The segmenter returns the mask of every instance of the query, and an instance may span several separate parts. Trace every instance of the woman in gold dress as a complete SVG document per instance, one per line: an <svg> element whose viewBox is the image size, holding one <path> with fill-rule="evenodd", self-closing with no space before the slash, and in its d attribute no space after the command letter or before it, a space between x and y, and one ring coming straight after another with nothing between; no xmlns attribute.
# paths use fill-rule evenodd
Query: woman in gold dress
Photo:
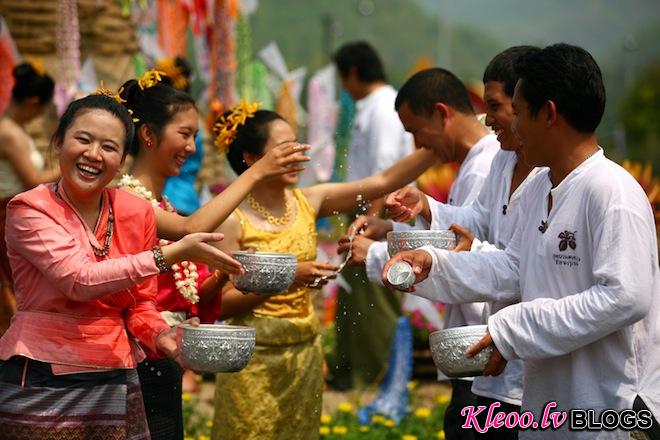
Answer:
<svg viewBox="0 0 660 440"><path fill-rule="evenodd" d="M223 288L221 315L232 324L256 327L256 348L253 358L245 369L238 373L217 374L213 439L231 440L318 439L323 387L322 362L323 358L319 335L319 323L310 298L310 285L317 285L320 277L333 275L336 267L316 261L316 218L355 210L361 200L372 200L411 182L434 162L429 152L418 151L378 175L354 182L320 184L300 189L294 187L297 182L297 173L286 174L259 183L219 229L226 237L218 246L227 251L252 248L261 252L291 253L297 256L298 264L294 285L285 293L271 297L239 292L229 281ZM219 135L216 143L227 147L228 161L239 176L265 153L283 143L296 142L296 136L290 125L275 112L256 109L248 105L240 105L222 116L216 126Z"/></svg>

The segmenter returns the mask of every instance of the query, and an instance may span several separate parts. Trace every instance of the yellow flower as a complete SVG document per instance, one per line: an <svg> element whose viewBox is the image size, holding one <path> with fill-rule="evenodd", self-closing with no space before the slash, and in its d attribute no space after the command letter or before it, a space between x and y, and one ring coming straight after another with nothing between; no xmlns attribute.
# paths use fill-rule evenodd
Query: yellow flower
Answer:
<svg viewBox="0 0 660 440"><path fill-rule="evenodd" d="M418 382L413 380L414 381L409 381L407 384L408 391L412 391L416 389L418 385Z"/></svg>
<svg viewBox="0 0 660 440"><path fill-rule="evenodd" d="M402 436L402 440L417 440L417 436L407 434Z"/></svg>
<svg viewBox="0 0 660 440"><path fill-rule="evenodd" d="M431 416L431 410L428 408L421 407L423 408L418 408L414 413L415 417L422 419L425 419Z"/></svg>
<svg viewBox="0 0 660 440"><path fill-rule="evenodd" d="M343 402L339 404L338 409L341 412L345 413L349 413L353 411L354 407L350 402Z"/></svg>
<svg viewBox="0 0 660 440"><path fill-rule="evenodd" d="M162 76L168 76L163 72L155 69L151 69L143 74L141 78L137 81L140 89L144 90L154 86L162 81Z"/></svg>
<svg viewBox="0 0 660 440"><path fill-rule="evenodd" d="M442 429L441 431L438 431L436 436L438 440L445 440L445 433Z"/></svg>
<svg viewBox="0 0 660 440"><path fill-rule="evenodd" d="M374 415L371 420L373 424L383 423L385 420L383 416L379 415Z"/></svg>
<svg viewBox="0 0 660 440"><path fill-rule="evenodd" d="M384 425L385 426L391 428L395 426L395 422L391 419L385 419L383 423Z"/></svg>
<svg viewBox="0 0 660 440"><path fill-rule="evenodd" d="M221 116L213 126L213 131L216 136L214 143L220 153L224 152L229 147L236 137L239 125L244 125L248 118L254 117L255 112L259 109L260 104L256 102L249 103L245 101L240 101L232 110L230 114L226 116Z"/></svg>
<svg viewBox="0 0 660 440"><path fill-rule="evenodd" d="M348 431L347 427L342 425L338 425L340 426L334 426L332 429L332 433L334 434L343 435L347 433Z"/></svg>
<svg viewBox="0 0 660 440"><path fill-rule="evenodd" d="M438 404L443 405L448 404L450 400L450 396L447 394L439 394L436 398Z"/></svg>
<svg viewBox="0 0 660 440"><path fill-rule="evenodd" d="M194 438L189 436L185 436L184 439L185 440L195 440Z"/></svg>
<svg viewBox="0 0 660 440"><path fill-rule="evenodd" d="M332 422L332 418L330 415L326 414L322 414L321 419L321 423L326 425Z"/></svg>
<svg viewBox="0 0 660 440"><path fill-rule="evenodd" d="M365 425L361 425L359 428L359 431L363 433L369 432L370 431L370 427Z"/></svg>
<svg viewBox="0 0 660 440"><path fill-rule="evenodd" d="M211 440L209 436L205 435L199 435L197 438L197 440Z"/></svg>
<svg viewBox="0 0 660 440"><path fill-rule="evenodd" d="M26 57L25 56L24 61L32 67L39 76L44 76L46 75L46 71L44 67L44 62L42 58L36 57Z"/></svg>
<svg viewBox="0 0 660 440"><path fill-rule="evenodd" d="M185 392L183 393L182 394L182 399L184 402L188 402L191 401L192 397L190 393Z"/></svg>
<svg viewBox="0 0 660 440"><path fill-rule="evenodd" d="M205 426L208 428L212 428L213 424L212 420L208 420L205 422Z"/></svg>
<svg viewBox="0 0 660 440"><path fill-rule="evenodd" d="M330 428L327 426L321 426L319 430L320 435L324 436L330 434Z"/></svg>
<svg viewBox="0 0 660 440"><path fill-rule="evenodd" d="M173 58L164 58L157 61L156 68L157 70L162 72L171 79L172 83L174 87L180 90L185 90L188 85L188 81L183 73L182 69L178 66Z"/></svg>

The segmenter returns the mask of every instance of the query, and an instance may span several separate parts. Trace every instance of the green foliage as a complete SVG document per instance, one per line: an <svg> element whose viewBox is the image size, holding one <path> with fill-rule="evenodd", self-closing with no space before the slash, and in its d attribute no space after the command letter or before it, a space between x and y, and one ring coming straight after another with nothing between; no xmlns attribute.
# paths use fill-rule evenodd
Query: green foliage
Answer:
<svg viewBox="0 0 660 440"><path fill-rule="evenodd" d="M660 119L660 62L656 62L648 67L635 83L632 88L622 101L621 106L622 121L625 128L628 148L628 159L642 161L651 161L657 170L660 166Z"/></svg>

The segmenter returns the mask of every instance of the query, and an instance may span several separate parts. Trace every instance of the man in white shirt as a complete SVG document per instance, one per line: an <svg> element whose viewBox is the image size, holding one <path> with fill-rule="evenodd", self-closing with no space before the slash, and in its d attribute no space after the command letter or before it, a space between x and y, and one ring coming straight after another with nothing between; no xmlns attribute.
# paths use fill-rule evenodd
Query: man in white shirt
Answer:
<svg viewBox="0 0 660 440"><path fill-rule="evenodd" d="M395 107L406 130L412 133L417 147L432 150L441 162L459 162L461 165L449 196L450 203L459 206L470 204L477 197L490 168L491 161L500 148L495 135L490 133L477 118L471 105L467 90L462 82L448 70L434 67L415 74L403 85L396 98ZM462 429L460 411L465 405L475 405L476 397L470 390L472 384L469 378L452 381L452 400L445 416L445 432L448 439L473 439L473 431ZM445 312L445 326L452 327L481 323L484 303L448 305ZM358 234L353 241L354 264L363 264L366 252L372 241ZM348 251L348 238L343 238L340 242L339 252ZM387 254L386 244L373 242L373 246L381 247L381 251ZM367 273L379 275L381 267L374 270L367 267ZM380 277L369 277L375 280Z"/></svg>
<svg viewBox="0 0 660 440"><path fill-rule="evenodd" d="M448 229L453 224L462 225L455 230L469 230L461 239L467 244L458 244L466 250L483 251L505 248L511 239L522 213L519 202L522 191L540 170L529 165L524 161L519 150L520 141L512 132L513 109L511 103L514 90L518 77L513 67L514 62L521 56L540 49L530 46L517 46L508 49L495 56L486 67L483 77L486 108L486 122L497 134L501 149L494 158L487 178L476 200L468 206L456 207L438 202L422 193L417 188L407 187L388 196L386 204L391 217L404 222L419 215L423 217L416 223L430 225L431 230ZM518 359L509 362L503 373L497 376L480 376L475 378L472 388L473 393L477 395L477 405L489 407L496 402L499 406L495 412L520 412L522 393L522 360ZM505 440L518 438L518 428L502 426L485 432L474 434L477 439ZM487 322L488 314L494 313L511 304L507 301L489 303L483 319ZM487 414L483 411L478 418L481 423L485 423ZM378 259L370 249L369 255L372 260Z"/></svg>
<svg viewBox="0 0 660 440"><path fill-rule="evenodd" d="M346 181L361 179L383 171L412 152L412 138L405 131L394 109L396 90L387 84L382 61L372 46L364 42L355 42L343 46L335 53L334 60L344 88L356 102L356 113L353 121L346 165ZM335 388L341 389L371 385L386 371L390 348L397 320L401 312L401 294L369 282L363 268L347 268L341 273L346 283L339 289L336 320L337 338L337 365L332 366L330 384ZM382 198L373 202L367 211L371 215L379 216L383 206Z"/></svg>
<svg viewBox="0 0 660 440"><path fill-rule="evenodd" d="M576 425L568 432L577 409L594 411L597 422L607 409L624 410L647 408L655 419L649 435L657 435L657 419L660 414L660 288L656 232L650 204L639 184L622 168L605 158L594 133L604 111L605 93L599 68L589 53L575 46L557 44L521 57L515 64L519 79L513 96L514 130L521 139L521 150L528 163L549 168L538 173L521 195L519 209L525 213L505 251L453 253L426 247L416 251L399 253L386 264L383 275L395 261L406 260L416 272L416 294L438 301L457 303L481 300L508 301L522 300L490 316L487 335L467 353L472 355L489 345L495 347L483 374L500 374L509 359L524 359L523 411L530 411L539 420L550 401L562 422L557 430L540 430L534 425L520 432L520 438L628 439L629 433L619 427L613 430L588 430Z"/></svg>

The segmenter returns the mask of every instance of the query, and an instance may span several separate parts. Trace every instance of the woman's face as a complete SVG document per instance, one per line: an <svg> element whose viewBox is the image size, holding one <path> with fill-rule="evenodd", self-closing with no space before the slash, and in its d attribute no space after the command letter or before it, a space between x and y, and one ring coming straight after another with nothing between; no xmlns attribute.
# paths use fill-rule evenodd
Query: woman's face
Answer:
<svg viewBox="0 0 660 440"><path fill-rule="evenodd" d="M58 157L62 176L62 185L71 199L89 200L99 196L105 187L110 183L122 166L125 140L125 127L118 118L105 110L99 109L88 109L79 111L66 131L62 140L54 144L54 151Z"/></svg>
<svg viewBox="0 0 660 440"><path fill-rule="evenodd" d="M180 175L181 167L188 157L195 152L195 136L198 130L198 114L196 109L192 106L184 110L177 112L169 123L164 128L159 140L160 141L154 151L158 166L161 173L166 176Z"/></svg>
<svg viewBox="0 0 660 440"><path fill-rule="evenodd" d="M269 123L269 137L264 149L264 153L265 153L279 145L289 142L296 142L296 135L290 125L285 121L280 119L276 119ZM298 173L296 172L288 173L275 178L276 179L283 182L286 186L298 184Z"/></svg>

